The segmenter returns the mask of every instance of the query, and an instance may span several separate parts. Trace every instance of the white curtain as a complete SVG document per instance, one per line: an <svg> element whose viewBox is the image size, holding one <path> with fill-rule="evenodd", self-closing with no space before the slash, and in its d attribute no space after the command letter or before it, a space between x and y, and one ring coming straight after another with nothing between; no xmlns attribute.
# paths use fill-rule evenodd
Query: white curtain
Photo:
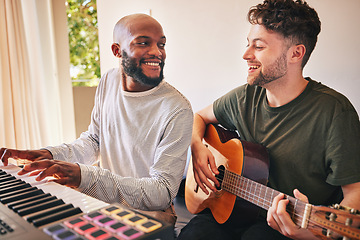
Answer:
<svg viewBox="0 0 360 240"><path fill-rule="evenodd" d="M49 145L61 144L65 139L63 119L67 117L62 115L64 106L62 92L62 84L59 80L58 65L56 54L57 49L55 36L52 0L0 0L0 75L1 79L0 88L0 147L24 149L35 149Z"/></svg>

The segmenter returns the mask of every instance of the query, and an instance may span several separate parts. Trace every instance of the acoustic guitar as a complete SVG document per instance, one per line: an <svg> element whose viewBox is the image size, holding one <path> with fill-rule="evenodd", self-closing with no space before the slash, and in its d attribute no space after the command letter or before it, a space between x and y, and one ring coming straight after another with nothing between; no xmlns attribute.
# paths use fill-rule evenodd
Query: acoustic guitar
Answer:
<svg viewBox="0 0 360 240"><path fill-rule="evenodd" d="M185 184L185 201L187 208L193 215L209 208L216 221L221 224L230 221L235 223L244 222L255 221L261 208L268 210L271 206L273 200L280 192L266 186L268 175L269 162L268 157L267 150L261 145L240 140L235 132L229 131L219 126L211 124L207 126L204 138L204 143L215 157L215 161L220 174L216 176L221 186L216 193L210 190L208 195L203 192L195 182L193 172L192 161L190 161ZM321 239L329 239L331 234L335 233L347 239L360 239L360 229L355 226L360 226L360 211L336 205L328 207L324 206L315 206L286 195L289 200L287 207L287 211L296 225L310 230L315 235Z"/></svg>

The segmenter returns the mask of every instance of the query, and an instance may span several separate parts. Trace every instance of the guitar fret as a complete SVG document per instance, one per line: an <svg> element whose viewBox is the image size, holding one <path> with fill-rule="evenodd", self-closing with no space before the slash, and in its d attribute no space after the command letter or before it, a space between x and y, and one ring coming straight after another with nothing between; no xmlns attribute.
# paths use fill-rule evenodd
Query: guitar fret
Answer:
<svg viewBox="0 0 360 240"><path fill-rule="evenodd" d="M259 183L260 189L260 194L262 193L263 193L263 197L261 197L261 195L259 195L260 197L261 200L262 198L262 204L258 206L260 206L263 207L264 205L265 200L266 202L265 193L263 190L264 186L260 184Z"/></svg>
<svg viewBox="0 0 360 240"><path fill-rule="evenodd" d="M255 198L254 199L257 197L257 204L259 207L259 198L257 194L257 186L259 185L255 184L254 195Z"/></svg>
<svg viewBox="0 0 360 240"><path fill-rule="evenodd" d="M250 201L251 200L255 199L254 198L253 199L251 191L253 187L253 182L249 180L250 190L248 192ZM254 202L253 200L252 202Z"/></svg>
<svg viewBox="0 0 360 240"><path fill-rule="evenodd" d="M243 198L246 200L247 200L246 196L246 192L248 187L248 181L247 183L246 179L244 179L244 189L243 187L244 191L242 193Z"/></svg>
<svg viewBox="0 0 360 240"><path fill-rule="evenodd" d="M267 194L268 189L266 186L265 190L266 188L265 192L265 196L264 197L265 201L263 203L263 208L266 208L266 204Z"/></svg>
<svg viewBox="0 0 360 240"><path fill-rule="evenodd" d="M241 178L242 186L241 190L242 189L240 192L241 197L245 199L244 195L246 187L246 183L243 178L242 180Z"/></svg>
<svg viewBox="0 0 360 240"><path fill-rule="evenodd" d="M294 208L292 212L292 218L291 216L292 220L294 220L295 212L298 201L298 199L295 200Z"/></svg>
<svg viewBox="0 0 360 240"><path fill-rule="evenodd" d="M249 183L248 178L246 182L247 182L247 190L245 194L249 192L248 187L249 189ZM249 196L247 194L247 198L249 201ZM251 182L250 181L250 183L251 183Z"/></svg>

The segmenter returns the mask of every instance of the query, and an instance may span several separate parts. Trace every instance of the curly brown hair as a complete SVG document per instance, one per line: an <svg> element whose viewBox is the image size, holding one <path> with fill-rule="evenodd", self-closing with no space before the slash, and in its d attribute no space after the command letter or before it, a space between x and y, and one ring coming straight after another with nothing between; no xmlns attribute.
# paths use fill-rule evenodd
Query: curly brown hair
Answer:
<svg viewBox="0 0 360 240"><path fill-rule="evenodd" d="M285 38L290 39L292 44L302 44L306 47L306 52L302 62L302 67L304 67L316 45L318 35L321 29L321 24L317 12L312 8L303 0L264 0L264 2L251 8L248 13L248 21L252 24L258 24L262 25L267 29L278 33L284 36Z"/></svg>

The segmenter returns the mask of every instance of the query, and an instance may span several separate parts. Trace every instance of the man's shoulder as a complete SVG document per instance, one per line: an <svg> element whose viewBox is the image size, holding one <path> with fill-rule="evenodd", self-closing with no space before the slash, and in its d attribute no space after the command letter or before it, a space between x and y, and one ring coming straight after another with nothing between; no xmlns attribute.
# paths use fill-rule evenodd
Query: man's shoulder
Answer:
<svg viewBox="0 0 360 240"><path fill-rule="evenodd" d="M343 108L346 108L343 110L354 110L353 106L350 101L346 96L334 89L320 82L315 81L311 79L310 80L313 84L312 88L312 92L318 97L324 100L324 102L328 103L329 104L334 104Z"/></svg>
<svg viewBox="0 0 360 240"><path fill-rule="evenodd" d="M224 95L218 99L226 99L234 101L245 101L253 100L257 99L261 97L261 95L266 94L266 91L264 91L264 88L258 86L252 85L250 85L246 83L247 84L241 85L231 90Z"/></svg>
<svg viewBox="0 0 360 240"><path fill-rule="evenodd" d="M169 103L180 106L183 108L187 108L191 109L191 105L190 102L179 90L169 83L165 81L162 84L161 89L162 89L159 93L169 101Z"/></svg>
<svg viewBox="0 0 360 240"><path fill-rule="evenodd" d="M120 70L117 68L114 68L110 69L102 75L98 87L101 91L105 91L105 89L110 89L117 88L120 84Z"/></svg>
<svg viewBox="0 0 360 240"><path fill-rule="evenodd" d="M118 78L120 72L118 71L120 71L119 68L112 68L110 69L103 74L102 79L105 79L103 80L110 78Z"/></svg>

